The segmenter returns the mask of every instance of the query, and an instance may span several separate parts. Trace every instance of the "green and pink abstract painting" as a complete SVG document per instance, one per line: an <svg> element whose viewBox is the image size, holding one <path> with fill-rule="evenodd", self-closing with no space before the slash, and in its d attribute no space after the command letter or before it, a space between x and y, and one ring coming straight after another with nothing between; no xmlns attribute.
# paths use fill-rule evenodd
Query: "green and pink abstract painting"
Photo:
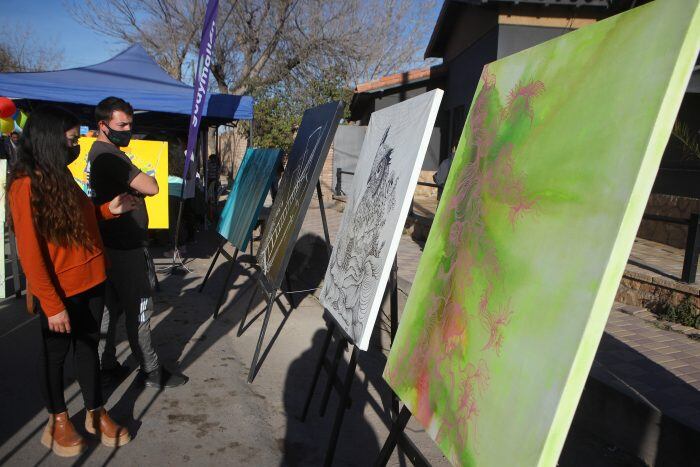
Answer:
<svg viewBox="0 0 700 467"><path fill-rule="evenodd" d="M405 307L383 376L453 464L472 466L556 465L587 377L679 107L700 48L699 0L657 0L485 66L459 144L449 177Z"/></svg>

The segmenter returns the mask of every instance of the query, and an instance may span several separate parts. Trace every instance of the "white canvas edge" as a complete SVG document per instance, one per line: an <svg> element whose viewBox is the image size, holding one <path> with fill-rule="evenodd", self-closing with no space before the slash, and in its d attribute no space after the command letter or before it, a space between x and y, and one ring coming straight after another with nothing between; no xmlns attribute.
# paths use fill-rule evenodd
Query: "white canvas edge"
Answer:
<svg viewBox="0 0 700 467"><path fill-rule="evenodd" d="M366 351L370 340L384 293L393 262L397 252L406 218L408 214L420 173L430 140L444 92L442 89L436 89L429 92L434 94L427 121L408 184L399 214L398 222L390 242L386 259L378 280L379 286L376 291L360 341L355 343L360 350Z"/></svg>

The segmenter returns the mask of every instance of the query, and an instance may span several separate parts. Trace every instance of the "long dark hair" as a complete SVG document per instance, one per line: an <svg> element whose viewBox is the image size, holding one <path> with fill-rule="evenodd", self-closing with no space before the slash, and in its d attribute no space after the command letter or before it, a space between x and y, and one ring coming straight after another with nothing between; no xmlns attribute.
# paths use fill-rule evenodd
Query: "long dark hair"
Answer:
<svg viewBox="0 0 700 467"><path fill-rule="evenodd" d="M73 114L64 109L53 106L43 106L32 111L25 126L19 144L17 161L12 168L10 178L7 184L8 193L14 181L25 176L30 178L32 216L36 229L48 241L64 246L81 246L91 249L95 246L92 237L88 234L79 198L82 194L67 166L67 161L71 160L69 147L64 133L80 124L79 119Z"/></svg>

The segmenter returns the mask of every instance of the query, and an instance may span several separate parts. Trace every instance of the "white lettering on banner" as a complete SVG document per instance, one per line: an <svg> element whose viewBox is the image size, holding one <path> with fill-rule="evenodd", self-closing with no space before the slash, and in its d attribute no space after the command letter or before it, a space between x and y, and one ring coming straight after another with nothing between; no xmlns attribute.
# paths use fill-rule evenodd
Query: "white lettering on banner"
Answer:
<svg viewBox="0 0 700 467"><path fill-rule="evenodd" d="M205 56L203 62L203 68L199 75L199 81L197 84L197 93L195 101L195 108L192 117L192 125L195 129L199 127L199 121L197 116L200 114L200 105L202 102L206 89L205 87L209 77L211 61L213 41L214 41L215 21L213 21L210 29L209 38L205 50Z"/></svg>
<svg viewBox="0 0 700 467"><path fill-rule="evenodd" d="M301 159L291 174L292 185L288 193L280 192L278 198L286 201L279 210L273 212L270 225L274 226L265 237L264 241L259 254L261 268L264 274L268 274L280 250L284 245L284 240L295 224L299 209L304 197L304 193L308 187L312 170L318 157L313 157L320 150L319 146L327 132L323 126L319 126L309 136Z"/></svg>

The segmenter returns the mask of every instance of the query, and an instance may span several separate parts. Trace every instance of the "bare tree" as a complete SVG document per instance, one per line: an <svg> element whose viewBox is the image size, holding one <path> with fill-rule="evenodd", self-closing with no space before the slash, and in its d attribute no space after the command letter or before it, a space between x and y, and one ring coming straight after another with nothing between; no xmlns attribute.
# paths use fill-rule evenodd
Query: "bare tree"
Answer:
<svg viewBox="0 0 700 467"><path fill-rule="evenodd" d="M57 69L61 65L63 57L63 51L53 46L51 42L44 44L39 44L35 41L33 32L30 27L21 29L8 26L4 33L4 39L2 44L0 44L0 72L35 71L41 71Z"/></svg>
<svg viewBox="0 0 700 467"><path fill-rule="evenodd" d="M259 92L274 86L302 86L308 80L317 80L331 73L349 83L404 69L422 61L420 56L431 24L425 12L433 10L433 0L221 0L217 26L219 30L212 73L219 91L239 94ZM98 32L128 43L140 42L174 78L181 79L187 75L187 64L199 46L202 19L206 4L204 0L70 0L70 9L75 19Z"/></svg>

